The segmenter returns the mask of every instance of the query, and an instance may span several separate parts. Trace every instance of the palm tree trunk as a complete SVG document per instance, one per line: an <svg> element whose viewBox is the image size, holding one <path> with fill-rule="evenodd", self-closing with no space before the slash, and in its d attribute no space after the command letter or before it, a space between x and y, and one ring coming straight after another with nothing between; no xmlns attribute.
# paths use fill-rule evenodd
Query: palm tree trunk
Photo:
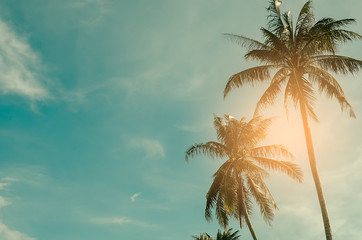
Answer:
<svg viewBox="0 0 362 240"><path fill-rule="evenodd" d="M249 216L249 214L246 205L245 199L245 195L243 187L241 180L240 179L239 185L242 197L241 198L241 205L242 209L239 210L239 214L240 228L242 228L241 210L244 212L244 217L247 225L252 236L254 240L258 240L258 239L255 232Z"/></svg>
<svg viewBox="0 0 362 240"><path fill-rule="evenodd" d="M251 234L254 240L258 240L258 239L255 232L250 219L247 209L245 207L245 220Z"/></svg>
<svg viewBox="0 0 362 240"><path fill-rule="evenodd" d="M312 141L311 133L307 117L307 115L304 103L300 102L300 107L302 118L305 136L309 159L310 165L311 170L315 185L321 210L324 226L326 238L326 240L333 240L332 232L326 204L323 192L322 187L317 168L315 156L314 149Z"/></svg>

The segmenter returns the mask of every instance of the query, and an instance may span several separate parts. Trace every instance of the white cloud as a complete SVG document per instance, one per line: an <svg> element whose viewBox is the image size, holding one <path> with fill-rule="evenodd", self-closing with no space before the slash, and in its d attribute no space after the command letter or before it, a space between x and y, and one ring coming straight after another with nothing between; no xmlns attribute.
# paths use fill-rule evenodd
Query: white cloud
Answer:
<svg viewBox="0 0 362 240"><path fill-rule="evenodd" d="M141 192L133 194L130 198L133 203L135 201L137 197L141 195Z"/></svg>
<svg viewBox="0 0 362 240"><path fill-rule="evenodd" d="M0 91L4 94L18 94L29 98L32 100L42 100L49 97L49 93L48 91L40 79L41 63L37 54L31 49L30 45L9 27L7 23L0 19Z"/></svg>
<svg viewBox="0 0 362 240"><path fill-rule="evenodd" d="M158 156L165 157L164 149L161 143L157 140L142 138L134 138L129 143L131 147L144 150L146 153L147 157L151 157Z"/></svg>
<svg viewBox="0 0 362 240"><path fill-rule="evenodd" d="M93 218L89 220L92 222L98 224L109 224L128 225L134 225L139 227L143 227L150 228L158 227L157 225L151 224L144 222L133 220L129 218L122 216L123 217L118 217L100 218Z"/></svg>
<svg viewBox="0 0 362 240"><path fill-rule="evenodd" d="M5 224L0 221L0 239L5 240L35 240L35 238L33 238L29 237L18 231L9 229L9 227L5 225Z"/></svg>

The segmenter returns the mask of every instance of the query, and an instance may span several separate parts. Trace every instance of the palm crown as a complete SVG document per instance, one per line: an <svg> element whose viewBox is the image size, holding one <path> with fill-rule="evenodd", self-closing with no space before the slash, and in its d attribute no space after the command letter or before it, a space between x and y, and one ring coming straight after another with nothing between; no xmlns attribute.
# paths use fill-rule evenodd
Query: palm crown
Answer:
<svg viewBox="0 0 362 240"><path fill-rule="evenodd" d="M226 231L221 232L219 229L216 238L216 240L238 240L240 236L238 235L238 231L232 232L232 229L229 229ZM192 235L193 239L198 240L213 240L213 238L209 235L207 233L203 233L198 235Z"/></svg>
<svg viewBox="0 0 362 240"><path fill-rule="evenodd" d="M312 1L308 1L301 10L294 26L290 11L281 14L279 9L280 1L271 1L268 9L270 13L267 28L261 28L265 42L260 42L241 35L225 34L229 38L236 41L249 50L245 56L246 60L257 60L264 65L247 69L231 76L226 85L224 92L225 98L232 88L240 87L247 83L270 81L270 85L258 102L255 112L257 115L260 109L266 104L273 103L275 98L285 85L284 103L287 110L287 102L290 97L296 105L302 104L309 116L317 120L316 115L313 110L313 104L315 96L313 85L317 86L319 91L330 97L338 100L342 110L348 110L351 117L355 117L352 107L347 100L341 87L337 81L329 72L345 74L354 73L362 68L362 61L344 56L336 55L337 48L340 43L362 38L359 34L343 29L348 25L355 22L355 19L334 20L333 18L323 18L316 23L312 9ZM274 76L270 76L274 70Z"/></svg>
<svg viewBox="0 0 362 240"><path fill-rule="evenodd" d="M227 159L217 171L214 175L213 182L206 196L207 200L205 212L205 216L207 220L212 220L212 209L214 208L220 225L225 228L228 224L230 216L238 218L242 227L242 220L245 220L250 230L253 231L249 217L249 213L252 209L251 198L255 199L266 222L270 223L274 215L274 211L277 207L275 202L269 190L263 180L268 176L269 169L283 172L292 178L300 182L302 181L302 173L299 167L293 162L277 160L272 157L276 156L280 156L288 158L292 158L293 154L286 149L281 145L258 146L261 140L265 139L267 129L271 122L271 119L263 119L257 116L248 122L243 118L237 120L228 115L223 118L214 115L214 124L217 134L218 142L212 141L191 146L186 153L186 161L191 157L197 154L204 154L212 158L225 158Z"/></svg>
<svg viewBox="0 0 362 240"><path fill-rule="evenodd" d="M238 240L240 236L238 235L238 231L232 232L232 229L229 229L226 231L221 232L219 229L217 235L216 240Z"/></svg>

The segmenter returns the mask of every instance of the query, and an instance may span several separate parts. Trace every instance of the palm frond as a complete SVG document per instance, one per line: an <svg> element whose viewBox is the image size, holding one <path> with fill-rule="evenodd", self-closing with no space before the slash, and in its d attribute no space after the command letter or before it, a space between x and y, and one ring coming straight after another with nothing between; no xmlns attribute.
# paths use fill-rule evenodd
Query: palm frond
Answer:
<svg viewBox="0 0 362 240"><path fill-rule="evenodd" d="M289 47L294 47L293 45L294 35L293 28L293 24L292 20L291 13L292 12L288 11L284 13L283 13L282 17L285 23L283 34L283 38L284 38L286 43L288 43Z"/></svg>
<svg viewBox="0 0 362 240"><path fill-rule="evenodd" d="M281 56L285 57L285 55L289 54L289 50L287 44L286 46L286 41L284 41L274 33L271 31L267 29L263 28L261 28L262 33L265 39L265 44L271 47L279 52Z"/></svg>
<svg viewBox="0 0 362 240"><path fill-rule="evenodd" d="M261 157L268 157L280 156L288 158L295 158L295 155L287 149L284 145L275 144L273 145L269 145L265 146L257 147L251 150L251 156L254 157L254 156Z"/></svg>
<svg viewBox="0 0 362 240"><path fill-rule="evenodd" d="M207 221L212 221L212 209L216 207L219 198L223 198L223 188L225 188L225 179L230 173L229 169L232 162L230 161L225 161L227 162L223 163L213 176L213 181L206 196L206 198L205 217Z"/></svg>
<svg viewBox="0 0 362 240"><path fill-rule="evenodd" d="M229 222L229 215L225 207L223 196L219 194L217 200L215 208L215 213L217 217L220 227L221 225L224 229L225 228L228 226Z"/></svg>
<svg viewBox="0 0 362 240"><path fill-rule="evenodd" d="M315 24L318 26L320 22L321 23L322 23L323 26L324 24L323 28L334 30L335 29L340 29L341 27L345 27L348 25L356 23L356 19L352 19L352 18L336 20L332 18L324 18Z"/></svg>
<svg viewBox="0 0 362 240"><path fill-rule="evenodd" d="M234 42L242 47L244 47L249 50L260 49L269 50L273 50L273 48L263 43L248 37L241 35L225 33L223 35L229 40Z"/></svg>
<svg viewBox="0 0 362 240"><path fill-rule="evenodd" d="M344 93L341 87L336 79L326 71L316 66L311 65L306 69L309 75L309 79L317 84L318 84L319 90L322 94L324 91L328 97L332 98L334 98L333 97L337 99L341 107L341 111L347 110L349 113L350 117L356 118L354 117L356 117L352 107L347 100L344 95Z"/></svg>
<svg viewBox="0 0 362 240"><path fill-rule="evenodd" d="M244 56L246 60L255 60L261 62L259 63L278 65L283 66L284 62L285 62L286 58L278 52L273 50L258 49L254 49L245 54Z"/></svg>
<svg viewBox="0 0 362 240"><path fill-rule="evenodd" d="M300 44L298 44L304 37L306 35L313 25L314 20L315 21L312 4L312 1L307 1L302 8L299 14L296 24L295 33L296 37L295 37L297 45L297 46Z"/></svg>
<svg viewBox="0 0 362 240"><path fill-rule="evenodd" d="M328 53L335 54L338 44L345 43L349 41L358 40L362 39L362 36L352 31L340 29L329 30L327 31L323 29L315 29L316 32L314 34L310 34L309 40L306 42L301 51L302 56L311 56L319 54Z"/></svg>
<svg viewBox="0 0 362 240"><path fill-rule="evenodd" d="M274 217L274 213L273 204L271 203L263 190L256 182L250 175L247 175L247 179L248 189L255 200L258 204L260 208L260 211L266 223L270 224Z"/></svg>
<svg viewBox="0 0 362 240"><path fill-rule="evenodd" d="M269 3L269 7L266 9L268 10L269 14L267 18L268 22L267 21L267 26L271 31L279 36L281 36L282 33L284 29L284 25L283 21L281 17L280 8L280 6L282 2L278 0L270 0Z"/></svg>
<svg viewBox="0 0 362 240"><path fill-rule="evenodd" d="M289 72L286 69L282 68L275 74L270 84L270 85L263 94L261 98L259 100L257 104L254 112L254 116L258 116L261 109L265 106L271 104L273 104L275 99L280 92L281 90L281 86L287 79L288 81L288 75L285 75Z"/></svg>
<svg viewBox="0 0 362 240"><path fill-rule="evenodd" d="M240 236L238 234L239 231L237 229L236 231L232 233L231 230L232 232L232 228L230 229L228 229L227 233L226 233L229 238L229 240L238 240Z"/></svg>
<svg viewBox="0 0 362 240"><path fill-rule="evenodd" d="M253 144L254 145L258 143L266 137L267 131L269 127L272 122L273 118L266 118L264 119L260 116L256 116L249 121L246 128L247 129L252 132L249 135L250 140Z"/></svg>
<svg viewBox="0 0 362 240"><path fill-rule="evenodd" d="M231 228L226 231L222 232L219 229L217 235L216 240L238 240L240 236L238 235L238 231L236 231L232 233L232 228Z"/></svg>
<svg viewBox="0 0 362 240"><path fill-rule="evenodd" d="M303 174L301 170L298 165L288 161L282 161L271 158L254 156L253 159L261 166L265 168L277 171L279 171L286 174L293 179L299 182L303 182Z"/></svg>
<svg viewBox="0 0 362 240"><path fill-rule="evenodd" d="M277 210L279 209L270 191L266 185L262 178L262 176L260 176L256 179L258 179L258 186L263 189L264 194L265 194L270 202L270 203L276 211Z"/></svg>
<svg viewBox="0 0 362 240"><path fill-rule="evenodd" d="M219 190L221 182L220 180L216 181L214 180L206 196L206 200L205 215L206 220L210 222L213 220L212 210L216 205L217 200L218 198ZM219 178L223 177L220 174Z"/></svg>
<svg viewBox="0 0 362 240"><path fill-rule="evenodd" d="M219 140L222 144L226 144L225 143L228 138L227 130L226 126L227 124L223 118L218 116L215 113L214 116L214 125L216 132L218 141Z"/></svg>
<svg viewBox="0 0 362 240"><path fill-rule="evenodd" d="M239 220L241 220L240 217L244 217L243 218L247 215L253 214L252 213L253 209L252 206L252 202L249 195L249 192L248 192L246 187L245 187L243 178L239 178L239 182L237 188L237 197L238 195L237 201ZM245 212L245 208L246 210L248 212Z"/></svg>
<svg viewBox="0 0 362 240"><path fill-rule="evenodd" d="M223 197L223 204L225 209L229 216L230 215L231 215L235 208L235 205L237 196L237 192L235 187L233 187L237 184L235 176L234 178L232 173L229 174L228 173L224 174L224 175L222 187L220 192Z"/></svg>
<svg viewBox="0 0 362 240"><path fill-rule="evenodd" d="M196 144L188 148L185 155L185 161L188 162L190 157L194 157L196 155L202 154L207 156L211 158L222 158L227 156L227 149L224 145L217 142L211 141L210 142L204 143Z"/></svg>
<svg viewBox="0 0 362 240"><path fill-rule="evenodd" d="M243 172L246 172L250 174L258 174L264 178L270 177L269 176L269 172L264 169L263 167L257 165L252 162L254 161L248 160L243 161L246 162L243 167Z"/></svg>
<svg viewBox="0 0 362 240"><path fill-rule="evenodd" d="M334 72L338 74L344 74L344 75L349 73L353 74L357 72L362 69L362 61L352 58L344 56L334 55L321 55L313 57L312 58L313 62L319 66L323 69L328 70Z"/></svg>
<svg viewBox="0 0 362 240"><path fill-rule="evenodd" d="M279 66L276 65L262 65L264 66L259 66L247 69L231 76L227 82L227 83L224 90L224 99L230 91L231 89L235 88L239 88L243 86L245 84L251 84L253 87L256 82L262 82L270 79L270 71Z"/></svg>

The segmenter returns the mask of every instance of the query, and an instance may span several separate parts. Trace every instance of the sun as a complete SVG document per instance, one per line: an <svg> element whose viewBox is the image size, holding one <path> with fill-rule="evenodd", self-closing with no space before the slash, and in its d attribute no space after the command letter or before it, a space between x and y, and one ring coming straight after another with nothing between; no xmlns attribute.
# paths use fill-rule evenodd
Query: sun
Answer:
<svg viewBox="0 0 362 240"><path fill-rule="evenodd" d="M304 154L306 150L306 146L305 139L302 122L300 116L294 111L287 116L286 116L285 112L273 118L273 122L270 126L265 142L268 144L281 144L285 146L298 157Z"/></svg>

